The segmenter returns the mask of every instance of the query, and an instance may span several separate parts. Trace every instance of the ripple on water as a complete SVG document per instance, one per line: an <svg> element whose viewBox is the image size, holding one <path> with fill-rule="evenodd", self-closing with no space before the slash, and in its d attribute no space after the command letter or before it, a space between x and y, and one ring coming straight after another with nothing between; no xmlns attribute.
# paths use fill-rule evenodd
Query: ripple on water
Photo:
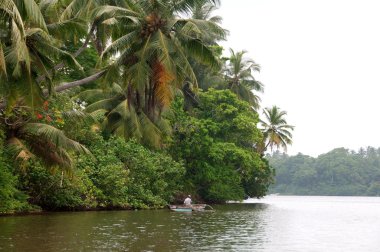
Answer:
<svg viewBox="0 0 380 252"><path fill-rule="evenodd" d="M60 213L43 216L32 216L0 218L0 251L28 251L32 252L71 251L330 251L379 251L380 243L378 235L380 231L380 199L362 199L340 197L335 201L333 196L327 199L307 197L281 197L277 199L266 199L265 203L245 204L235 204L223 206L216 206L216 212L192 213L175 213L163 210L159 211L129 211L107 212L73 213Z"/></svg>

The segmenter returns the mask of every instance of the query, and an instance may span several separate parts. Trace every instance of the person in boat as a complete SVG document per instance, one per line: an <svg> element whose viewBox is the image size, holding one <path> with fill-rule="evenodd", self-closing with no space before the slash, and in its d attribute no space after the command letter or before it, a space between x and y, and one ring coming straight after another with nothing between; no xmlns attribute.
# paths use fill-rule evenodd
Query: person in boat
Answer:
<svg viewBox="0 0 380 252"><path fill-rule="evenodd" d="M184 200L184 205L187 206L191 206L192 202L191 197L191 195L187 195L189 196Z"/></svg>

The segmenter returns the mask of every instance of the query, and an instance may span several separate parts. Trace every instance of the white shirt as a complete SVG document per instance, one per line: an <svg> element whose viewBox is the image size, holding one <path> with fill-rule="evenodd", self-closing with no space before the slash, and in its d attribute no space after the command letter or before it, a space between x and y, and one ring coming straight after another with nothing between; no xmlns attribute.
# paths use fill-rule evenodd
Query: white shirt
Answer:
<svg viewBox="0 0 380 252"><path fill-rule="evenodd" d="M191 205L192 201L191 198L187 197L184 201L184 204L187 205Z"/></svg>

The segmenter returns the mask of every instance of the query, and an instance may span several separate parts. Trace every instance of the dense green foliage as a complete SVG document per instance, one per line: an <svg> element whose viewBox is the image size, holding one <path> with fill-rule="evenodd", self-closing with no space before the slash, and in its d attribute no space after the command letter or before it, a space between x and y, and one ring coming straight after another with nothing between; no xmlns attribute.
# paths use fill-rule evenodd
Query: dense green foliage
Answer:
<svg viewBox="0 0 380 252"><path fill-rule="evenodd" d="M250 108L248 103L240 100L228 90L218 91L211 89L208 91L200 94L200 105L189 115L183 111L181 100L177 100L174 105L172 122L174 129L173 143L170 150L173 156L184 160L187 171L186 176L187 188L207 200L220 202L230 199L242 199L245 195L259 197L264 195L271 181L272 171L267 164L253 148L252 143L261 141L262 135L256 126L259 116Z"/></svg>
<svg viewBox="0 0 380 252"><path fill-rule="evenodd" d="M289 156L285 154L275 153L269 157L269 161L276 171L275 183L271 189L273 193L301 195L357 195L380 196L380 149L369 147L366 149L361 149L357 152L342 148L335 149L316 158L300 154L293 156Z"/></svg>
<svg viewBox="0 0 380 252"><path fill-rule="evenodd" d="M181 196L191 193L197 201L219 202L264 196L273 178L273 172L263 154L266 149L261 147L268 137L258 126L260 121L258 112L260 99L255 92L263 92L263 86L252 74L260 68L253 60L245 57L246 51L236 52L230 49L231 57L222 58L223 48L217 43L225 39L228 32L221 27L221 17L211 15L220 2L216 0L100 0L56 0L52 1L30 0L1 0L0 5L0 213L35 210L128 209L162 207L169 203L183 200ZM276 147L285 148L290 140Z"/></svg>
<svg viewBox="0 0 380 252"><path fill-rule="evenodd" d="M81 155L77 157L76 169L67 174L57 171L48 171L38 163L34 162L30 163L27 172L21 172L20 177L22 189L30 195L30 203L37 205L50 210L104 208L136 208L161 207L172 200L172 196L181 189L180 179L185 171L182 165L172 160L170 156L164 154L153 152L132 141L126 143L122 139L112 138L105 140L97 134L90 131L83 131L83 139L93 155Z"/></svg>

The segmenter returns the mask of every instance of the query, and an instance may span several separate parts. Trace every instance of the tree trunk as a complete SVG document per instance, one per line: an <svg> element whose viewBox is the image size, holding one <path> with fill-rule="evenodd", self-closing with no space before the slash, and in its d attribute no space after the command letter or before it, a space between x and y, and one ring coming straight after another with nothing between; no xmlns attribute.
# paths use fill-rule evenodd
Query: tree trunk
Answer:
<svg viewBox="0 0 380 252"><path fill-rule="evenodd" d="M65 83L64 83L54 88L55 92L60 92L74 87L81 86L90 82L92 82L98 79L104 75L106 71L107 70L103 70L101 71L83 79L71 82ZM44 90L44 94L46 91L48 90Z"/></svg>

